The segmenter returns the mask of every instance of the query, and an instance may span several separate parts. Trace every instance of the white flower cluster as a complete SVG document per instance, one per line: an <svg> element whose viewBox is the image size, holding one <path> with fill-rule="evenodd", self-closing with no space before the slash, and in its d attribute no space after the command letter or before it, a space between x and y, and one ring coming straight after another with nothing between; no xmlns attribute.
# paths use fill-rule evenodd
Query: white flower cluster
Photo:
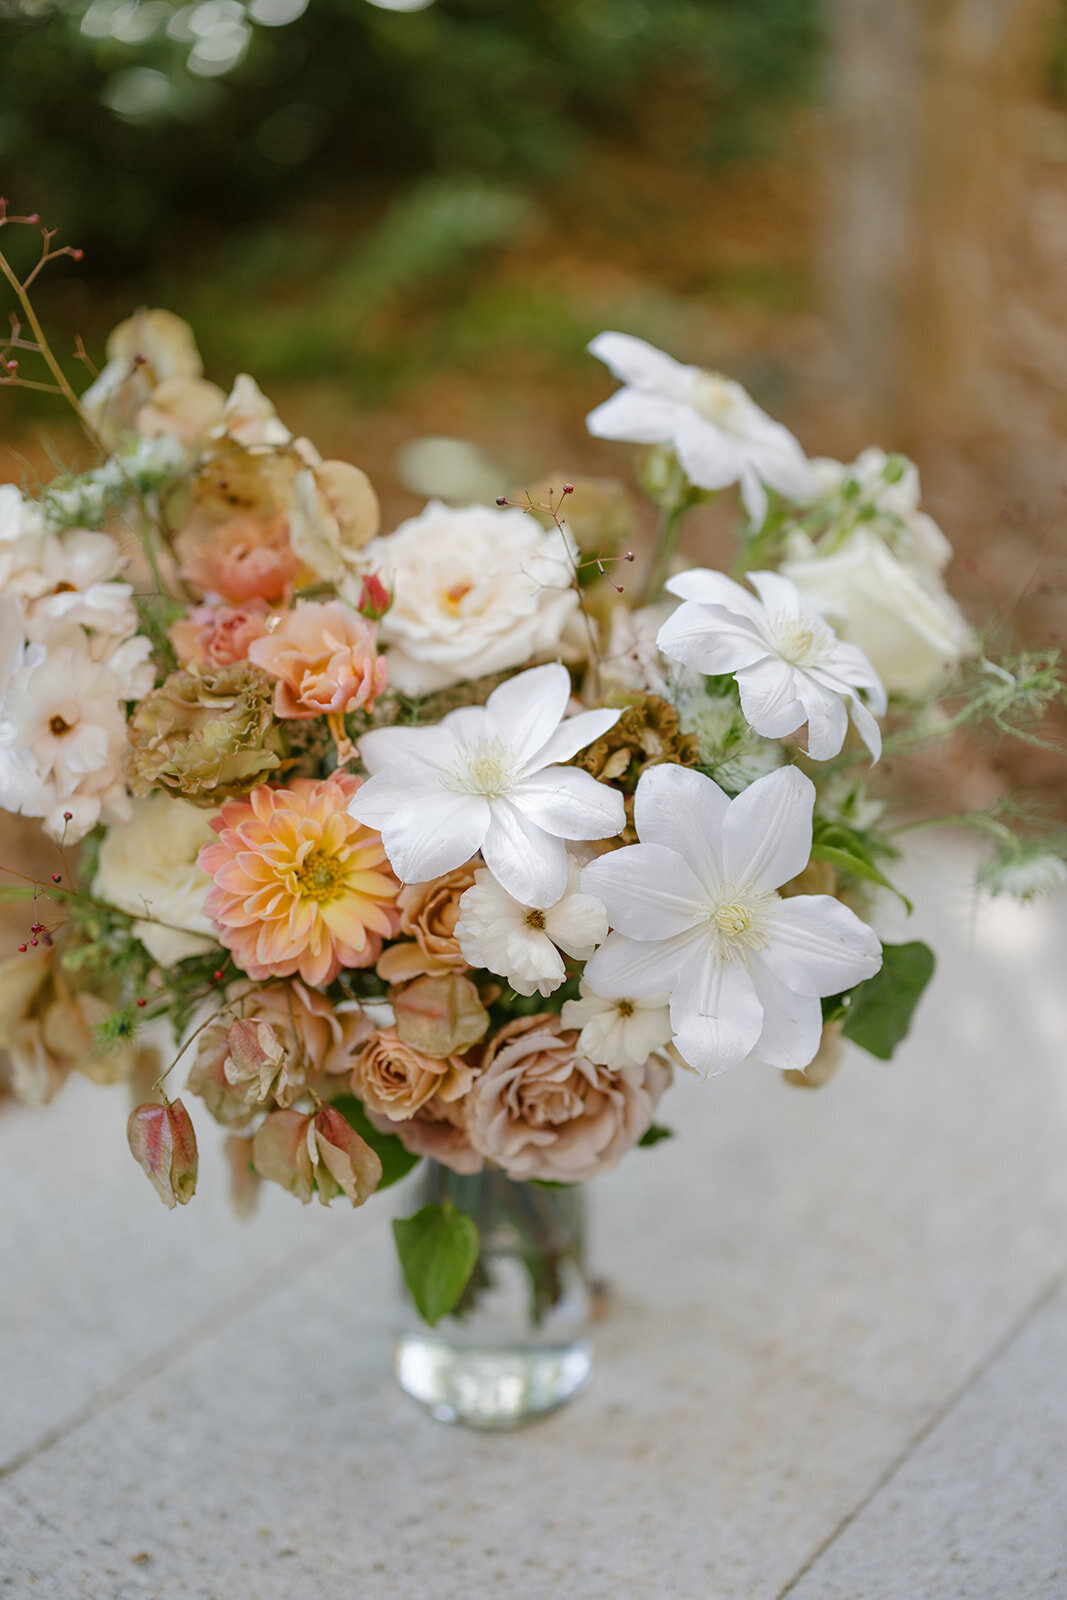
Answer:
<svg viewBox="0 0 1067 1600"><path fill-rule="evenodd" d="M124 563L110 535L86 530L50 531L40 507L26 500L13 485L0 486L0 807L43 819L46 831L55 839L79 840L99 821L125 821L131 812L122 768L127 739L124 702L142 697L152 686L151 642L139 633L131 586L117 579Z"/></svg>

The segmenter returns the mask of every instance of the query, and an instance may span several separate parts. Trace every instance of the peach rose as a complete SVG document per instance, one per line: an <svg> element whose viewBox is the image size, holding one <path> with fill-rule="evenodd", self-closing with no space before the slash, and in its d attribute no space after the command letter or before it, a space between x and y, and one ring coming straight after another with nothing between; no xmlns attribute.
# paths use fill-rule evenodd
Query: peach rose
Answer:
<svg viewBox="0 0 1067 1600"><path fill-rule="evenodd" d="M391 1122L400 1122L410 1118L435 1094L448 1103L466 1094L475 1071L458 1056L436 1057L427 1056L403 1043L395 1029L382 1029L367 1043L353 1064L351 1082L353 1093L362 1100L368 1112L387 1118Z"/></svg>
<svg viewBox="0 0 1067 1600"><path fill-rule="evenodd" d="M505 1026L486 1047L481 1070L470 1089L465 1106L469 1139L475 1150L517 1180L584 1181L612 1168L640 1139L651 1124L655 1108L670 1079L670 1066L654 1057L640 1067L615 1070L596 1065L578 1051L578 1030L565 1028L558 1015L544 1014L517 1020Z"/></svg>
<svg viewBox="0 0 1067 1600"><path fill-rule="evenodd" d="M388 983L401 983L418 976L466 971L467 966L455 936L460 897L474 884L474 864L468 864L427 882L402 886L397 901L400 917L399 933L410 941L392 946L382 953L377 971Z"/></svg>
<svg viewBox="0 0 1067 1600"><path fill-rule="evenodd" d="M420 1157L427 1157L461 1174L470 1175L480 1172L484 1166L483 1158L471 1146L466 1128L465 1099L444 1102L436 1093L406 1121L397 1122L368 1110L368 1119L380 1132L395 1134L407 1150Z"/></svg>
<svg viewBox="0 0 1067 1600"><path fill-rule="evenodd" d="M372 705L386 685L386 660L375 652L377 628L344 602L306 603L283 615L279 626L250 645L249 658L276 680L275 713L280 718L305 718L345 714Z"/></svg>
<svg viewBox="0 0 1067 1600"><path fill-rule="evenodd" d="M267 518L239 515L212 530L210 541L204 540L181 568L182 577L205 594L216 594L230 604L240 606L253 599L275 603L287 598L302 571L302 563L290 546L287 517L282 516Z"/></svg>
<svg viewBox="0 0 1067 1600"><path fill-rule="evenodd" d="M242 607L200 605L192 609L187 616L174 622L169 630L169 637L181 665L221 667L248 659L250 646L266 633L270 611L264 599L252 598Z"/></svg>

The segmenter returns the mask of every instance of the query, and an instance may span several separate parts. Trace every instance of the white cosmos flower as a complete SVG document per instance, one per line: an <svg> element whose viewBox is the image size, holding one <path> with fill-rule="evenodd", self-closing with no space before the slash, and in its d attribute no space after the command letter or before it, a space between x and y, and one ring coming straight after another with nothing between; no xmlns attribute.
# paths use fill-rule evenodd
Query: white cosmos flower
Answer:
<svg viewBox="0 0 1067 1600"><path fill-rule="evenodd" d="M836 994L873 975L881 965L880 943L873 931L836 900L822 895L782 897L775 891L804 868L810 858L814 785L794 767L783 768L755 782L732 802L713 781L690 769L664 763L643 773L635 795L635 822L641 843L609 853L584 868L582 886L604 900L614 931L586 965L586 981L600 995L652 997L669 991L674 1042L683 1059L704 1075L720 1072L751 1055L780 1068L801 1068L813 1059L823 1030L819 996Z"/></svg>
<svg viewBox="0 0 1067 1600"><path fill-rule="evenodd" d="M464 958L474 967L483 967L505 978L516 992L529 997L538 991L545 998L563 983L567 971L559 950L584 961L607 936L607 916L603 903L580 889L578 864L571 862L565 893L551 905L536 907L520 902L498 885L488 871L478 869L474 884L460 899L455 935Z"/></svg>
<svg viewBox="0 0 1067 1600"><path fill-rule="evenodd" d="M808 725L808 754L815 759L828 759L841 751L850 718L876 761L881 753L881 736L876 720L859 695L862 690L880 715L886 711L886 691L867 657L856 644L843 643L804 599L794 584L779 574L760 572L747 574L760 598L720 573L696 568L671 579L666 587L685 601L661 628L657 642L665 655L709 675L735 674L743 711L753 729L775 740Z"/></svg>
<svg viewBox="0 0 1067 1600"><path fill-rule="evenodd" d="M565 892L569 870L565 840L601 839L619 833L626 822L622 795L579 769L560 765L614 726L621 712L605 709L586 711L563 721L571 686L568 671L558 663L527 670L496 688L484 707L461 707L432 727L391 727L371 731L358 742L361 756L371 776L354 797L349 809L358 820L378 830L394 869L403 882L425 882L465 863L480 850L491 873L506 890L528 906L549 907Z"/></svg>
<svg viewBox="0 0 1067 1600"><path fill-rule="evenodd" d="M671 1040L672 1027L667 993L638 997L607 998L594 992L584 978L580 984L580 999L565 1001L561 1011L561 1021L565 1027L581 1029L577 1049L593 1062L617 1070L641 1067L653 1053L663 1050Z"/></svg>
<svg viewBox="0 0 1067 1600"><path fill-rule="evenodd" d="M132 602L132 586L114 580L124 564L114 538L105 533L80 530L59 537L52 535L44 542L40 563L40 592L26 607L27 633L30 640L45 640L56 626L73 622L87 629L126 638L137 629L137 614Z"/></svg>
<svg viewBox="0 0 1067 1600"><path fill-rule="evenodd" d="M717 490L739 482L743 501L754 526L762 526L767 510L766 485L794 501L807 502L814 488L810 468L800 445L788 430L765 413L736 381L677 361L638 338L615 332L599 334L588 347L626 386L588 415L587 426L594 436L637 443L672 445L689 480L701 489Z"/></svg>

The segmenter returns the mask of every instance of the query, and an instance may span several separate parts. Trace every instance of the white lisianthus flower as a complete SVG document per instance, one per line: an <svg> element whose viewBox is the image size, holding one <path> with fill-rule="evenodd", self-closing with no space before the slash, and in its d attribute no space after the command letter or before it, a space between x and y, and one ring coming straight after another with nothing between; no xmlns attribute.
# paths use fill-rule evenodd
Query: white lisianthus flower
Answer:
<svg viewBox="0 0 1067 1600"><path fill-rule="evenodd" d="M365 546L360 560L394 592L393 604L380 623L380 638L387 651L390 685L409 695L421 695L560 653L563 635L579 604L573 585L572 549L556 527L546 531L521 509L474 506L454 508L432 501L421 514Z"/></svg>
<svg viewBox="0 0 1067 1600"><path fill-rule="evenodd" d="M891 456L878 447L868 447L849 466L829 458L815 458L810 461L816 501L839 499L838 512L863 522L889 542L897 556L939 573L952 557L952 546L933 518L919 509L921 495L919 473L914 463L902 455Z"/></svg>
<svg viewBox="0 0 1067 1600"><path fill-rule="evenodd" d="M103 532L74 531L62 537L48 536L41 552L39 593L26 607L27 636L32 640L45 640L56 626L69 623L112 636L127 637L137 629L137 614L132 602L132 586L114 580L124 564L114 538Z"/></svg>
<svg viewBox="0 0 1067 1600"><path fill-rule="evenodd" d="M841 751L850 718L876 761L881 753L881 734L874 716L859 695L864 692L880 715L887 709L885 689L865 654L854 644L841 642L790 581L775 573L748 573L759 599L721 573L696 568L671 579L666 587L685 601L661 628L657 642L665 655L708 675L733 674L738 682L742 709L751 726L766 738L777 739L808 725L808 753L813 759L826 760Z"/></svg>
<svg viewBox="0 0 1067 1600"><path fill-rule="evenodd" d="M842 638L861 647L889 691L912 695L924 694L950 666L975 650L974 634L933 567L901 561L877 534L862 523L825 555L801 535L790 543L795 558L782 563L781 574L790 580Z"/></svg>
<svg viewBox="0 0 1067 1600"><path fill-rule="evenodd" d="M558 663L534 668L509 679L492 693L484 707L463 707L429 727L392 727L373 730L359 740L360 755L371 775L348 806L355 819L378 830L393 868L404 883L424 883L468 862L479 850L495 880L526 906L551 907L566 890L569 862L565 841L606 838L621 832L626 820L622 795L578 768L559 765L601 736L619 719L619 710L589 710L563 720L570 693L570 674Z"/></svg>
<svg viewBox="0 0 1067 1600"><path fill-rule="evenodd" d="M595 993L584 979L580 982L580 999L565 1001L561 1011L561 1021L565 1027L581 1029L577 1048L593 1062L617 1070L640 1067L656 1052L661 1051L670 1043L672 1032L668 993L639 997L608 998Z"/></svg>
<svg viewBox="0 0 1067 1600"><path fill-rule="evenodd" d="M736 381L691 365L684 365L638 338L616 332L599 334L588 347L626 386L588 415L587 426L593 436L636 443L672 445L691 484L707 490L719 490L737 482L753 525L762 526L768 508L766 486L801 504L811 498L813 483L808 461L792 433L765 413Z"/></svg>
<svg viewBox="0 0 1067 1600"><path fill-rule="evenodd" d="M127 912L144 916L134 924L133 931L159 965L167 967L191 955L204 953L215 946L212 923L202 908L213 879L196 864L199 851L218 837L209 824L213 813L156 791L134 802L131 821L108 830L100 846L93 895Z"/></svg>
<svg viewBox="0 0 1067 1600"><path fill-rule="evenodd" d="M533 907L516 900L483 869L476 871L474 886L465 891L459 902L460 915L454 932L462 954L473 967L484 968L506 978L515 992L529 997L537 991L546 998L563 983L567 971L560 950L577 959L586 960L607 936L608 926L604 903L580 890L579 868L572 862L564 895L549 906Z"/></svg>
<svg viewBox="0 0 1067 1600"><path fill-rule="evenodd" d="M76 842L99 821L127 821L131 806L122 771L127 732L119 678L106 666L93 660L84 649L65 642L52 650L32 644L10 674L0 706L0 808L44 819L45 830L53 838Z"/></svg>
<svg viewBox="0 0 1067 1600"><path fill-rule="evenodd" d="M582 886L605 901L613 932L586 965L585 979L602 996L653 996L669 992L674 1043L684 1060L703 1075L721 1072L752 1054L774 1067L801 1068L814 1058L823 1032L819 997L838 993L873 975L881 965L881 944L872 930L837 900L824 895L782 897L775 891L807 866L811 851L814 784L793 766L759 779L733 801L711 780L690 769L664 763L643 773L635 795L635 822L641 842L601 857L583 869Z"/></svg>

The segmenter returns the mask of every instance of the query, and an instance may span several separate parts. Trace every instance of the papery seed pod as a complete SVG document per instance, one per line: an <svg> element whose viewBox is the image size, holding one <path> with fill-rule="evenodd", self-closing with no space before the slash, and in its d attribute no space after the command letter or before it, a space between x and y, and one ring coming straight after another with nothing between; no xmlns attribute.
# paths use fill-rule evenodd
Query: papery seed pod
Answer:
<svg viewBox="0 0 1067 1600"><path fill-rule="evenodd" d="M353 1207L361 1205L377 1187L382 1178L382 1164L377 1154L334 1107L324 1104L315 1114L307 1142L314 1162L319 1202L327 1206L331 1199L342 1193L349 1199Z"/></svg>
<svg viewBox="0 0 1067 1600"><path fill-rule="evenodd" d="M394 1007L396 1032L403 1043L425 1055L444 1057L462 1053L485 1036L489 1025L489 1016L474 985L468 978L455 974L422 976L409 984L390 990L390 999Z"/></svg>
<svg viewBox="0 0 1067 1600"><path fill-rule="evenodd" d="M188 1203L195 1191L198 1167L197 1145L193 1125L182 1102L175 1100L161 1105L144 1103L133 1110L128 1120L127 1135L130 1149L165 1204L170 1208Z"/></svg>
<svg viewBox="0 0 1067 1600"><path fill-rule="evenodd" d="M280 1109L269 1114L253 1136L252 1145L252 1163L260 1177L279 1184L305 1204L310 1202L313 1191L313 1167L309 1144L309 1135L312 1119L308 1114L289 1109Z"/></svg>
<svg viewBox="0 0 1067 1600"><path fill-rule="evenodd" d="M249 1104L262 1104L274 1095L276 1089L284 1087L287 1077L288 1058L284 1045L277 1031L271 1024L256 1020L240 1019L231 1026L227 1034L229 1052L222 1066L226 1082L240 1093Z"/></svg>

